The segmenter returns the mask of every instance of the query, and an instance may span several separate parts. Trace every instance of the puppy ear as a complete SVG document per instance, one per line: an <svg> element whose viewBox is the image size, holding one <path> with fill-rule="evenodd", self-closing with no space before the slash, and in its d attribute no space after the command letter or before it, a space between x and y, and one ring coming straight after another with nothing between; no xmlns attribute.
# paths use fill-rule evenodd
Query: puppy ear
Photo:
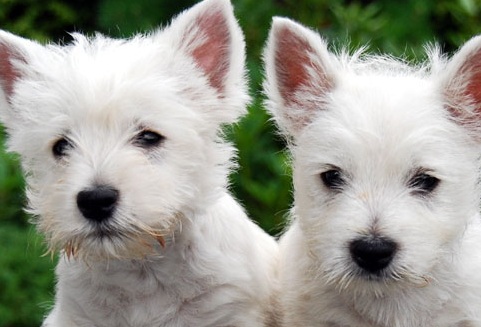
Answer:
<svg viewBox="0 0 481 327"><path fill-rule="evenodd" d="M268 97L267 106L277 121L280 128L294 136L313 120L318 111L322 109L326 94L333 88L335 83L331 57L327 49L326 44L317 33L288 19L276 17L274 18L264 54L266 78L264 85L265 92Z"/></svg>
<svg viewBox="0 0 481 327"><path fill-rule="evenodd" d="M193 59L198 68L205 74L211 87L215 89L221 97L228 97L240 87L243 92L246 88L245 83L245 45L242 32L233 14L233 8L228 0L205 0L184 12L174 19L170 27L166 32L175 34L174 41L178 47Z"/></svg>
<svg viewBox="0 0 481 327"><path fill-rule="evenodd" d="M11 100L15 91L15 85L18 80L22 79L25 75L29 73L28 67L29 55L33 50L37 51L44 48L40 44L14 35L10 33L0 30L0 120L8 127L11 125L11 120L18 118L11 108Z"/></svg>
<svg viewBox="0 0 481 327"><path fill-rule="evenodd" d="M7 100L11 97L15 82L22 76L18 66L21 62L26 63L23 44L23 39L7 32L0 31L0 86Z"/></svg>
<svg viewBox="0 0 481 327"><path fill-rule="evenodd" d="M453 116L460 122L474 127L481 125L481 35L473 38L464 44L448 63L445 72L446 76L442 79L443 85L443 90L447 108Z"/></svg>

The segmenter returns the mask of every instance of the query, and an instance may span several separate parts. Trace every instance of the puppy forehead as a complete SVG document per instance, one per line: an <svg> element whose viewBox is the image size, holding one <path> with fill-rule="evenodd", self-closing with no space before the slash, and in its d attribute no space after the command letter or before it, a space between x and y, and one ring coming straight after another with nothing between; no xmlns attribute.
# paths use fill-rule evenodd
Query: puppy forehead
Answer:
<svg viewBox="0 0 481 327"><path fill-rule="evenodd" d="M299 147L302 153L314 162L341 163L348 161L354 165L369 162L387 166L390 162L396 166L404 165L424 165L423 161L431 161L433 165L436 157L442 158L456 150L456 144L459 140L459 127L448 118L435 84L428 80L410 76L349 76L332 92L325 107L319 112L318 116L301 137L299 143L309 144L310 154ZM312 151L313 146L318 151Z"/></svg>
<svg viewBox="0 0 481 327"><path fill-rule="evenodd" d="M77 130L88 130L103 129L106 131L114 132L124 130L130 126L152 128L159 122L171 119L169 108L181 106L176 102L168 99L169 94L166 95L165 101L149 101L141 96L137 96L131 92L119 90L113 90L109 93L103 93L98 90L93 90L89 96L81 93L87 93L82 90L74 90L67 94L63 94L60 98L57 94L54 99L45 99L40 104L38 118L34 119L46 127L50 127L52 132L65 132ZM148 96L148 92L143 95Z"/></svg>
<svg viewBox="0 0 481 327"><path fill-rule="evenodd" d="M332 99L333 113L338 115L338 119L344 123L346 128L357 130L363 129L378 133L385 132L391 125L395 130L389 129L390 136L397 131L406 131L426 127L432 119L438 120L443 117L442 104L436 85L427 79L410 76L389 76L381 75L365 76L347 75L342 78L337 88L333 90ZM425 118L430 118L426 122Z"/></svg>
<svg viewBox="0 0 481 327"><path fill-rule="evenodd" d="M156 38L140 36L135 37L129 40L119 40L107 38L100 35L90 39L80 35L75 35L73 43L67 46L55 45L51 45L46 48L50 51L44 52L41 57L34 58L32 64L38 65L37 70L48 76L50 72L54 75L60 75L65 69L67 74L74 72L79 75L92 76L116 72L120 75L128 73L132 75L145 76L148 71L152 73L151 68L156 67L159 69L168 69L176 64L172 60L174 56L178 61L185 61L187 57L176 54L174 50L163 42L162 38ZM42 72L42 67L45 68Z"/></svg>
<svg viewBox="0 0 481 327"><path fill-rule="evenodd" d="M103 123L111 123L122 119L131 121L140 117L158 116L164 119L185 115L196 116L187 108L192 107L191 97L202 95L202 83L198 83L198 74L193 70L185 56L160 44L154 44L148 39L141 39L124 42L113 40L96 39L91 41L84 40L70 47L59 47L51 51L45 62L39 63L42 79L26 79L24 87L29 88L30 92L23 92L24 101L28 106L32 103L37 103L41 109L36 113L32 110L32 116L52 117L55 122L57 115L64 115L77 121L88 120L96 124ZM186 83L181 74L189 72L190 83ZM32 90L31 85L36 86Z"/></svg>
<svg viewBox="0 0 481 327"><path fill-rule="evenodd" d="M66 130L71 129L75 126L85 128L104 127L113 128L124 127L131 124L150 126L155 122L159 123L178 120L185 116L190 116L192 121L196 121L197 114L193 110L189 99L182 93L173 78L163 77L159 73L155 76L149 75L139 77L124 75L119 77L119 71L105 69L91 74L85 74L85 71L73 71L64 76L60 74L45 82L35 84L36 88L26 95L22 95L19 101L24 109L25 117L27 121L31 120L33 124L51 125L53 131L56 127ZM28 88L30 84L26 82L24 87ZM53 88L57 92L47 92Z"/></svg>

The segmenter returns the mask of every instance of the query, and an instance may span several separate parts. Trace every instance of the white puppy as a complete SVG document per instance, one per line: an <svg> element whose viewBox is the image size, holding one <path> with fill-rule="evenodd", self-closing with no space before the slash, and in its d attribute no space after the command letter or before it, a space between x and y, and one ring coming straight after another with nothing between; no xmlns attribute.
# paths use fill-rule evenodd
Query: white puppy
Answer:
<svg viewBox="0 0 481 327"><path fill-rule="evenodd" d="M281 275L282 303L285 314L284 326L365 327L468 327L481 326L481 246L479 177L481 146L481 37L472 38L451 60L446 60L434 49L429 51L430 58L425 65L414 67L388 57L363 56L360 52L353 55L331 53L318 34L288 19L275 18L265 52L267 105L283 133L289 138L292 155L295 198L291 226L281 240Z"/></svg>
<svg viewBox="0 0 481 327"><path fill-rule="evenodd" d="M220 137L222 124L235 122L244 112L248 97L244 66L244 40L228 0L206 0L178 16L169 27L149 35L140 35L128 40L114 40L98 35L90 39L77 34L73 43L65 46L43 45L0 31L0 81L3 91L0 106L1 117L9 135L9 149L20 154L28 185L29 211L35 215L39 230L45 234L52 251L62 250L56 273L58 279L55 306L43 325L49 327L82 327L237 326L247 327L273 325L270 306L278 250L275 241L247 218L243 210L229 194L226 185L234 149Z"/></svg>

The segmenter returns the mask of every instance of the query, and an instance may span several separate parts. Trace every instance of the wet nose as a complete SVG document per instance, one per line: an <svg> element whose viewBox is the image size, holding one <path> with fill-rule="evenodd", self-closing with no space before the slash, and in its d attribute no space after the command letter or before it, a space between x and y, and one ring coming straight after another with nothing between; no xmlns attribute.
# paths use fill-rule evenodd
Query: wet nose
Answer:
<svg viewBox="0 0 481 327"><path fill-rule="evenodd" d="M119 191L109 186L98 186L80 191L77 195L77 205L81 213L86 219L98 222L104 221L112 216L119 198Z"/></svg>
<svg viewBox="0 0 481 327"><path fill-rule="evenodd" d="M397 249L397 246L395 242L389 239L380 237L369 237L355 240L350 243L349 248L353 261L361 268L370 273L376 274L386 268L391 262Z"/></svg>

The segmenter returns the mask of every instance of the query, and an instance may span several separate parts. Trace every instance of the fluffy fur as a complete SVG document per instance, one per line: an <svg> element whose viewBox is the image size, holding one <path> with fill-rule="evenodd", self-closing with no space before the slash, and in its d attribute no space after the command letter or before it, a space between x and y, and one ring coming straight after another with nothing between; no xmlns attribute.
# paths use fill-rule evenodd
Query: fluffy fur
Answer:
<svg viewBox="0 0 481 327"><path fill-rule="evenodd" d="M235 122L244 113L248 97L244 66L244 40L228 0L206 0L181 14L166 28L147 35L139 35L127 40L115 40L99 35L89 38L76 33L70 45L43 45L0 31L0 81L1 87L0 116L7 130L9 150L20 154L28 185L28 207L40 231L45 234L51 251L62 250L56 272L58 280L55 306L44 323L44 327L87 326L105 327L120 326L150 327L169 326L274 326L270 312L278 250L275 241L247 218L243 210L227 191L227 176L230 171L234 149L221 138L221 125ZM89 214L90 207L81 208L80 192L100 189L114 189L117 198L107 206L114 211L107 218Z"/></svg>
<svg viewBox="0 0 481 327"><path fill-rule="evenodd" d="M281 239L280 283L283 290L281 300L285 316L283 326L368 327L450 327L481 326L481 261L480 194L479 181L481 130L481 36L471 39L448 61L434 49L428 50L429 60L418 68L388 57L330 52L318 34L288 19L275 17L264 55L265 59L267 106L289 143L293 162L294 202L291 225Z"/></svg>

